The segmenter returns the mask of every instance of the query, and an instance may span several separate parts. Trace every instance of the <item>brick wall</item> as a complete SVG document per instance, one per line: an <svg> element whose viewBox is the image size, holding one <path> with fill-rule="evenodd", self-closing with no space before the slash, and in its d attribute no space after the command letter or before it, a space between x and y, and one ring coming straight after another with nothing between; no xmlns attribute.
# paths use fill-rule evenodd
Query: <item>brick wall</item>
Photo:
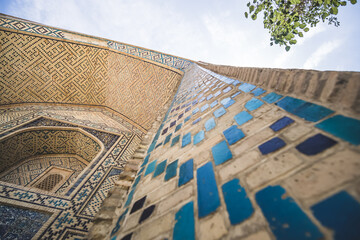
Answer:
<svg viewBox="0 0 360 240"><path fill-rule="evenodd" d="M159 117L131 161L127 171L120 175L118 190L114 188L112 198L116 205L110 203L113 214L106 229L95 222L92 239L103 237L108 232L107 239L312 239L356 239L359 234L360 210L360 156L359 152L360 134L360 124L358 112L359 73L327 72L296 70L281 70L222 67L207 64L203 66L234 78L224 77L194 64L186 69L184 77L176 95L164 118Z"/></svg>

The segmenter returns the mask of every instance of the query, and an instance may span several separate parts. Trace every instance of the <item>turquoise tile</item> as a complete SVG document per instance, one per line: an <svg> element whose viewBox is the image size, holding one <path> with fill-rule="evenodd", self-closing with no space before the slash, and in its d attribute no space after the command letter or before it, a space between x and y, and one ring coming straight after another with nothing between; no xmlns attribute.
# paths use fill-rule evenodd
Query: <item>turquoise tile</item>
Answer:
<svg viewBox="0 0 360 240"><path fill-rule="evenodd" d="M314 125L318 128L329 133L346 141L350 143L355 145L359 145L360 143L360 121L356 119L351 118L340 115L337 115Z"/></svg>
<svg viewBox="0 0 360 240"><path fill-rule="evenodd" d="M218 104L218 101L216 100L214 101L210 104L210 107L212 108Z"/></svg>
<svg viewBox="0 0 360 240"><path fill-rule="evenodd" d="M195 135L194 136L193 144L195 145L202 141L204 139L205 135L203 130L199 132Z"/></svg>
<svg viewBox="0 0 360 240"><path fill-rule="evenodd" d="M225 114L226 112L226 110L222 107L214 111L214 113L213 113L216 118L218 118Z"/></svg>
<svg viewBox="0 0 360 240"><path fill-rule="evenodd" d="M232 154L225 140L221 142L212 147L212 154L214 159L215 165L218 165L223 163L231 159L232 158Z"/></svg>
<svg viewBox="0 0 360 240"><path fill-rule="evenodd" d="M319 220L322 225L332 230L333 230L333 236L335 240L355 240L359 239L360 233L359 222L360 224L360 205L358 201L354 199L351 195L344 191L342 191L318 203L311 207L315 217Z"/></svg>
<svg viewBox="0 0 360 240"><path fill-rule="evenodd" d="M333 113L334 113L334 111L319 105L304 101L303 100L290 97L286 97L276 103L276 105L291 113L304 119L308 121L316 122L329 115Z"/></svg>
<svg viewBox="0 0 360 240"><path fill-rule="evenodd" d="M206 131L209 131L215 128L216 124L214 118L213 118L209 119L209 120L205 122L205 127Z"/></svg>
<svg viewBox="0 0 360 240"><path fill-rule="evenodd" d="M250 111L256 110L257 109L263 105L264 103L261 101L255 98L252 98L252 99L248 101L245 105L245 108Z"/></svg>
<svg viewBox="0 0 360 240"><path fill-rule="evenodd" d="M166 169L166 172L164 180L167 181L176 176L178 163L178 160L175 160L175 161L169 164L168 165Z"/></svg>
<svg viewBox="0 0 360 240"><path fill-rule="evenodd" d="M267 91L261 88L256 88L256 89L252 91L252 94L255 96L259 96L266 92Z"/></svg>
<svg viewBox="0 0 360 240"><path fill-rule="evenodd" d="M141 166L141 167L145 166L148 162L150 155L149 153L145 158Z"/></svg>
<svg viewBox="0 0 360 240"><path fill-rule="evenodd" d="M223 132L224 135L230 146L231 145L235 143L246 136L245 135L242 131L243 130L238 129L236 125L234 125L224 131Z"/></svg>
<svg viewBox="0 0 360 240"><path fill-rule="evenodd" d="M193 159L191 159L181 165L179 171L179 178L178 185L179 187L185 184L191 180L193 179Z"/></svg>
<svg viewBox="0 0 360 240"><path fill-rule="evenodd" d="M152 161L152 162L148 164L147 168L146 168L144 176L146 176L154 171L155 169L156 164L157 160L156 160Z"/></svg>
<svg viewBox="0 0 360 240"><path fill-rule="evenodd" d="M213 169L212 163L209 162L197 169L197 182L198 204L198 214L199 218L204 217L215 211L220 205L220 200L217 186Z"/></svg>
<svg viewBox="0 0 360 240"><path fill-rule="evenodd" d="M241 125L247 122L253 118L252 115L245 111L243 111L234 116L234 119L238 125Z"/></svg>
<svg viewBox="0 0 360 240"><path fill-rule="evenodd" d="M195 230L194 209L194 205L192 201L182 206L175 215L175 224L173 230L173 240L195 240Z"/></svg>
<svg viewBox="0 0 360 240"><path fill-rule="evenodd" d="M237 92L231 96L231 98L235 98L237 96L242 92L239 91Z"/></svg>
<svg viewBox="0 0 360 240"><path fill-rule="evenodd" d="M128 197L124 205L124 207L130 206L129 205L131 202L133 197L134 191L135 193L135 189L136 188L132 189L128 195Z"/></svg>
<svg viewBox="0 0 360 240"><path fill-rule="evenodd" d="M185 123L191 119L191 116L189 116L185 118L184 123Z"/></svg>
<svg viewBox="0 0 360 240"><path fill-rule="evenodd" d="M192 122L193 125L197 123L201 120L201 117L197 118L194 122L193 120L193 124Z"/></svg>
<svg viewBox="0 0 360 240"><path fill-rule="evenodd" d="M177 125L175 129L175 132L179 131L181 129L182 125L182 123L181 123Z"/></svg>
<svg viewBox="0 0 360 240"><path fill-rule="evenodd" d="M165 145L169 142L172 136L172 133L171 133L167 135L165 139L164 144Z"/></svg>
<svg viewBox="0 0 360 240"><path fill-rule="evenodd" d="M171 147L175 145L175 144L179 142L180 136L180 135L177 136L172 139Z"/></svg>
<svg viewBox="0 0 360 240"><path fill-rule="evenodd" d="M227 182L222 186L222 190L227 210L231 224L234 225L242 222L247 219L253 214L254 210L250 200L249 199L245 190L240 184L238 179L234 179Z"/></svg>
<svg viewBox="0 0 360 240"><path fill-rule="evenodd" d="M190 132L186 134L185 134L182 139L182 148L186 146L191 143L191 132Z"/></svg>
<svg viewBox="0 0 360 240"><path fill-rule="evenodd" d="M229 107L235 103L235 101L229 97L224 99L220 102L223 104L224 108L228 108Z"/></svg>
<svg viewBox="0 0 360 240"><path fill-rule="evenodd" d="M165 160L163 161L156 166L153 177L154 178L163 173L165 169L167 161L168 160Z"/></svg>
<svg viewBox="0 0 360 240"><path fill-rule="evenodd" d="M255 198L269 224L270 228L277 240L302 240L304 239L315 240L323 239L323 235L316 226L302 210L296 202L292 198L287 195L285 190L280 186L268 186L255 194Z"/></svg>
<svg viewBox="0 0 360 240"><path fill-rule="evenodd" d="M275 93L273 92L271 93L270 93L261 98L263 100L268 103L270 103L270 104L275 102L282 98L284 96Z"/></svg>
<svg viewBox="0 0 360 240"><path fill-rule="evenodd" d="M244 92L249 92L253 90L255 87L256 89L256 86L248 83L244 83L242 84L237 88L240 90Z"/></svg>
<svg viewBox="0 0 360 240"><path fill-rule="evenodd" d="M138 184L141 178L141 175L137 177L134 181L132 187L132 189L136 188L136 187Z"/></svg>
<svg viewBox="0 0 360 240"><path fill-rule="evenodd" d="M199 112L199 108L195 108L197 109L194 109L192 113L193 115Z"/></svg>
<svg viewBox="0 0 360 240"><path fill-rule="evenodd" d="M202 112L206 111L209 107L209 104L205 104L205 105L201 107L201 112Z"/></svg>
<svg viewBox="0 0 360 240"><path fill-rule="evenodd" d="M206 99L209 100L213 98L213 95L211 94L209 95L208 95Z"/></svg>

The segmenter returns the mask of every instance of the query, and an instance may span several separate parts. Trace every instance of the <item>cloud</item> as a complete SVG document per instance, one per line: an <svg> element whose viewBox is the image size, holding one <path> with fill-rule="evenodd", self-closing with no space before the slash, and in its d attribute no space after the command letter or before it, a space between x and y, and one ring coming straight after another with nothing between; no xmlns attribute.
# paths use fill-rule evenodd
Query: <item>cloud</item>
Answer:
<svg viewBox="0 0 360 240"><path fill-rule="evenodd" d="M308 69L312 69L316 68L319 64L326 56L332 52L341 45L343 41L341 40L335 40L327 42L321 46L312 54L310 56L306 61L303 66L303 68Z"/></svg>

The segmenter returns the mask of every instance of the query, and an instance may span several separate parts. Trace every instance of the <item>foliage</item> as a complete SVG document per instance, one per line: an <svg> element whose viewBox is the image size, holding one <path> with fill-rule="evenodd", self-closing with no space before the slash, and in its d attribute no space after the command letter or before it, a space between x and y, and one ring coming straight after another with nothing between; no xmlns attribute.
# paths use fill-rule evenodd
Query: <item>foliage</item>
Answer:
<svg viewBox="0 0 360 240"><path fill-rule="evenodd" d="M335 25L336 27L340 24L336 16L338 13L338 8L341 6L346 6L348 1L352 4L356 4L358 0L279 0L255 0L247 3L248 11L244 13L246 18L250 17L254 20L256 20L259 13L263 11L264 17L264 28L269 30L270 35L271 33L270 43L271 47L275 43L281 46L285 45L285 49L288 51L290 49L290 45L293 45L297 43L296 37L303 37L305 32L309 32L309 27L315 27L320 21Z"/></svg>

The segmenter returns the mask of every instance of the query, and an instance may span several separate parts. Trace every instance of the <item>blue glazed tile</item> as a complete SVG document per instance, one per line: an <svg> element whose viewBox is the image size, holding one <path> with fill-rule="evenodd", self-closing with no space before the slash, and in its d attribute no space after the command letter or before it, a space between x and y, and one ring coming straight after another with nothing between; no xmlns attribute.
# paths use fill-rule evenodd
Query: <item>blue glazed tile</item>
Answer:
<svg viewBox="0 0 360 240"><path fill-rule="evenodd" d="M164 130L163 128L162 135L163 135L167 133L168 129L169 128L165 128Z"/></svg>
<svg viewBox="0 0 360 240"><path fill-rule="evenodd" d="M192 124L196 124L197 123L201 120L201 117L197 118L195 121L194 120Z"/></svg>
<svg viewBox="0 0 360 240"><path fill-rule="evenodd" d="M222 100L221 99L221 104L225 107L223 108L227 108L235 103L235 101L229 97L227 98L226 98Z"/></svg>
<svg viewBox="0 0 360 240"><path fill-rule="evenodd" d="M279 149L285 146L287 144L280 138L276 137L264 143L258 147L261 152L263 155L271 153L278 150Z"/></svg>
<svg viewBox="0 0 360 240"><path fill-rule="evenodd" d="M201 107L201 112L203 112L209 108L209 104L205 104L205 105Z"/></svg>
<svg viewBox="0 0 360 240"><path fill-rule="evenodd" d="M124 236L121 240L131 240L133 233L132 232ZM116 239L116 235L114 239L115 240Z"/></svg>
<svg viewBox="0 0 360 240"><path fill-rule="evenodd" d="M223 132L224 135L230 146L231 145L235 143L246 136L245 135L242 131L243 130L238 129L236 125L234 125L224 131Z"/></svg>
<svg viewBox="0 0 360 240"><path fill-rule="evenodd" d="M235 86L241 83L240 81L236 80L231 84Z"/></svg>
<svg viewBox="0 0 360 240"><path fill-rule="evenodd" d="M171 147L175 145L175 144L179 142L180 136L180 135L177 136L172 139Z"/></svg>
<svg viewBox="0 0 360 240"><path fill-rule="evenodd" d="M291 197L283 197L286 192L281 186L269 186L256 193L255 198L270 226L270 227L277 240L301 240L305 239L314 240L320 240L323 236L316 226L308 217Z"/></svg>
<svg viewBox="0 0 360 240"><path fill-rule="evenodd" d="M202 97L199 101L199 103L203 102L205 99L205 97Z"/></svg>
<svg viewBox="0 0 360 240"><path fill-rule="evenodd" d="M168 165L166 169L166 172L164 180L167 181L176 176L177 170L178 160L175 160L175 161L169 164Z"/></svg>
<svg viewBox="0 0 360 240"><path fill-rule="evenodd" d="M316 127L325 131L333 135L351 143L351 144L358 145L360 144L360 121L356 119L351 118L340 115L335 115L337 116L332 117L317 124Z"/></svg>
<svg viewBox="0 0 360 240"><path fill-rule="evenodd" d="M111 236L112 236L119 231L121 226L120 227L120 223L126 215L128 211L129 208L126 208L124 212L121 214L116 223L114 228L112 229ZM115 236L115 240L116 238L118 236ZM113 239L112 237L111 239Z"/></svg>
<svg viewBox="0 0 360 240"><path fill-rule="evenodd" d="M209 131L213 129L214 127L215 129L216 124L214 118L213 118L209 119L209 120L205 122L205 127L206 131Z"/></svg>
<svg viewBox="0 0 360 240"><path fill-rule="evenodd" d="M175 224L173 230L173 240L195 240L195 230L194 209L194 205L192 201L182 206L179 210L175 215Z"/></svg>
<svg viewBox="0 0 360 240"><path fill-rule="evenodd" d="M263 105L264 103L261 101L255 98L252 98L252 99L248 101L245 105L246 106L244 107L250 111L256 110L257 109Z"/></svg>
<svg viewBox="0 0 360 240"><path fill-rule="evenodd" d="M320 221L322 225L331 229L334 231L334 239L337 240L347 239L348 240L355 240L359 239L360 233L359 222L360 224L360 204L350 195L346 192L342 191L322 201L311 207L315 217Z"/></svg>
<svg viewBox="0 0 360 240"><path fill-rule="evenodd" d="M271 93L270 93L261 98L263 100L268 103L270 103L270 104L275 102L279 100L279 99L283 97L282 95L277 94L273 92Z"/></svg>
<svg viewBox="0 0 360 240"><path fill-rule="evenodd" d="M163 143L158 143L160 144L156 145L155 149L161 146L162 144Z"/></svg>
<svg viewBox="0 0 360 240"><path fill-rule="evenodd" d="M248 83L244 83L242 84L237 88L240 90L244 92L249 92L253 90L256 86Z"/></svg>
<svg viewBox="0 0 360 240"><path fill-rule="evenodd" d="M222 91L225 93L229 92L232 88L229 86Z"/></svg>
<svg viewBox="0 0 360 240"><path fill-rule="evenodd" d="M222 93L220 89L219 91L218 91L213 95L216 97L220 95Z"/></svg>
<svg viewBox="0 0 360 240"><path fill-rule="evenodd" d="M309 138L303 142L296 146L296 149L302 153L306 155L315 155L331 147L337 143L338 142L334 140L323 135L319 133L319 134Z"/></svg>
<svg viewBox="0 0 360 240"><path fill-rule="evenodd" d="M135 212L143 207L146 199L146 196L144 196L144 197L138 200L134 203L132 208L130 212L130 214L134 213Z"/></svg>
<svg viewBox="0 0 360 240"><path fill-rule="evenodd" d="M145 158L141 166L141 167L145 166L148 162L150 155L149 153Z"/></svg>
<svg viewBox="0 0 360 240"><path fill-rule="evenodd" d="M172 136L172 133L171 133L167 135L165 139L164 144L165 145L169 142Z"/></svg>
<svg viewBox="0 0 360 240"><path fill-rule="evenodd" d="M150 163L149 164L147 167L147 170L146 168L145 172L144 176L146 176L154 171L155 169L156 164L157 160L155 160Z"/></svg>
<svg viewBox="0 0 360 240"><path fill-rule="evenodd" d="M208 95L206 99L209 100L213 98L213 95L211 94L209 95Z"/></svg>
<svg viewBox="0 0 360 240"><path fill-rule="evenodd" d="M167 161L168 160L165 160L163 161L156 166L153 177L154 178L163 173L165 169Z"/></svg>
<svg viewBox="0 0 360 240"><path fill-rule="evenodd" d="M199 108L197 108L193 110L192 113L193 115L199 112Z"/></svg>
<svg viewBox="0 0 360 240"><path fill-rule="evenodd" d="M170 123L170 128L171 128L176 125L176 121L174 121Z"/></svg>
<svg viewBox="0 0 360 240"><path fill-rule="evenodd" d="M261 88L256 88L256 89L252 91L252 94L255 96L259 96L266 92L267 91Z"/></svg>
<svg viewBox="0 0 360 240"><path fill-rule="evenodd" d="M141 178L141 175L139 175L134 181L133 186L132 184L132 189L136 188L136 187L138 184Z"/></svg>
<svg viewBox="0 0 360 240"><path fill-rule="evenodd" d="M225 140L221 142L212 147L212 154L214 159L215 165L218 165L223 163L231 159L232 158L232 154L230 150L227 145L226 141Z"/></svg>
<svg viewBox="0 0 360 240"><path fill-rule="evenodd" d="M185 184L191 180L193 179L193 159L191 159L181 165L180 167L179 174L179 178L178 185L179 187Z"/></svg>
<svg viewBox="0 0 360 240"><path fill-rule="evenodd" d="M242 92L239 91L237 92L231 96L231 98L235 98L237 96Z"/></svg>
<svg viewBox="0 0 360 240"><path fill-rule="evenodd" d="M195 99L192 103L193 106L197 104L199 102L196 100Z"/></svg>
<svg viewBox="0 0 360 240"><path fill-rule="evenodd" d="M184 114L183 112L182 115L181 113L178 117L178 120L182 118Z"/></svg>
<svg viewBox="0 0 360 240"><path fill-rule="evenodd" d="M151 216L155 208L155 205L152 205L150 206L145 209L144 210L141 215L138 223L140 224L141 223L147 219Z"/></svg>
<svg viewBox="0 0 360 240"><path fill-rule="evenodd" d="M185 123L191 119L191 116L189 116L185 118L184 123Z"/></svg>
<svg viewBox="0 0 360 240"><path fill-rule="evenodd" d="M218 118L225 114L226 112L226 110L222 107L214 111L214 113L213 113L216 118Z"/></svg>
<svg viewBox="0 0 360 240"><path fill-rule="evenodd" d="M185 109L185 113L186 113L191 110L191 106Z"/></svg>
<svg viewBox="0 0 360 240"><path fill-rule="evenodd" d="M199 218L204 217L213 212L220 206L220 200L217 186L213 169L212 163L209 162L197 169L197 182L198 204L198 214Z"/></svg>
<svg viewBox="0 0 360 240"><path fill-rule="evenodd" d="M253 118L252 115L251 115L247 112L245 111L243 111L234 116L234 119L238 125L241 125L247 122Z"/></svg>
<svg viewBox="0 0 360 240"><path fill-rule="evenodd" d="M276 132L286 127L294 122L294 120L290 118L285 116L286 117L284 117L280 119L270 126L271 129Z"/></svg>
<svg viewBox="0 0 360 240"><path fill-rule="evenodd" d="M335 112L327 108L308 102L298 99L290 97L286 97L284 98L275 104L287 111L308 121L316 122L329 115Z"/></svg>
<svg viewBox="0 0 360 240"><path fill-rule="evenodd" d="M124 207L126 207L131 203L133 196L133 195L135 191L135 189L132 189L128 195L127 201L125 202Z"/></svg>
<svg viewBox="0 0 360 240"><path fill-rule="evenodd" d="M210 107L212 108L218 104L218 101L216 100L214 101L210 104Z"/></svg>
<svg viewBox="0 0 360 240"><path fill-rule="evenodd" d="M204 131L203 130L199 132L195 135L194 136L193 144L195 145L202 141L204 139L205 135Z"/></svg>
<svg viewBox="0 0 360 240"><path fill-rule="evenodd" d="M185 134L182 139L182 148L186 146L191 143L191 132L190 132L186 134Z"/></svg>
<svg viewBox="0 0 360 240"><path fill-rule="evenodd" d="M175 132L179 131L181 129L182 125L182 123L181 123L177 125L175 129Z"/></svg>
<svg viewBox="0 0 360 240"><path fill-rule="evenodd" d="M227 210L231 224L234 225L242 222L248 218L253 214L254 210L245 190L240 184L238 179L234 179L222 185L222 190Z"/></svg>
<svg viewBox="0 0 360 240"><path fill-rule="evenodd" d="M144 167L141 167L140 171L136 174L139 176L140 176L144 170L145 169L145 165Z"/></svg>

